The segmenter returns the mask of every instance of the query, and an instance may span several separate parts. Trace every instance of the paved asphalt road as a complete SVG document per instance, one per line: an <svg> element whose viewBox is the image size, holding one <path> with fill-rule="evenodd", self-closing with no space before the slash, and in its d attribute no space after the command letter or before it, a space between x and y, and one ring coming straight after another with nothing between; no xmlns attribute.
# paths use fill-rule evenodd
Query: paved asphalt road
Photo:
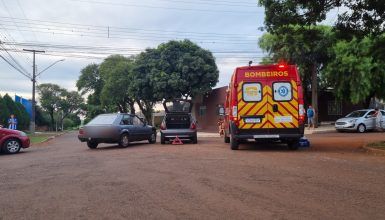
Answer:
<svg viewBox="0 0 385 220"><path fill-rule="evenodd" d="M221 138L208 137L199 139L199 144L167 145L140 143L123 149L112 145L103 145L95 150L88 149L85 144L78 141L75 133L68 133L46 143L34 146L16 155L0 155L0 219L171 219L385 219L385 156L378 156L367 153L360 148L363 143L375 140L385 140L385 133L352 134L348 133L333 133L308 135L313 147L293 152L286 150L285 146L260 144L243 144L240 151L231 151Z"/></svg>

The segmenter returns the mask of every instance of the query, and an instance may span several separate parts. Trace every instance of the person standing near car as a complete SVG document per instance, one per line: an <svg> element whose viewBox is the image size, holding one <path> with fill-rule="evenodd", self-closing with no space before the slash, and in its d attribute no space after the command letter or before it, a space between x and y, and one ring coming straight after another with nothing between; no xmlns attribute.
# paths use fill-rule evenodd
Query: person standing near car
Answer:
<svg viewBox="0 0 385 220"><path fill-rule="evenodd" d="M375 108L375 114L372 116L375 116L376 128L377 130L382 131L383 127L382 129L382 115L381 111L377 108Z"/></svg>
<svg viewBox="0 0 385 220"><path fill-rule="evenodd" d="M308 122L308 129L313 128L314 130L314 118L315 112L312 106L310 104L309 106L306 113L307 114Z"/></svg>
<svg viewBox="0 0 385 220"><path fill-rule="evenodd" d="M14 114L11 114L9 119L8 120L8 128L13 130L17 130L17 123L18 125L17 117L16 119Z"/></svg>

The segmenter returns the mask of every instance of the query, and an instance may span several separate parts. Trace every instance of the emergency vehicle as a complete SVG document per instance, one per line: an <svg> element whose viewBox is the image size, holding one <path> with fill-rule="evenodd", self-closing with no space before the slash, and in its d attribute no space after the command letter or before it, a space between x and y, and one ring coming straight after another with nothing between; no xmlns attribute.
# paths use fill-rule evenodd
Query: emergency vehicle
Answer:
<svg viewBox="0 0 385 220"><path fill-rule="evenodd" d="M238 150L240 141L253 140L281 141L288 144L289 149L296 150L299 146L299 142L304 133L304 126L305 112L303 104L303 98L302 85L296 65L277 64L273 65L261 65L240 67L236 68L232 76L230 84L226 94L224 124L225 129L224 141L231 144L231 150Z"/></svg>

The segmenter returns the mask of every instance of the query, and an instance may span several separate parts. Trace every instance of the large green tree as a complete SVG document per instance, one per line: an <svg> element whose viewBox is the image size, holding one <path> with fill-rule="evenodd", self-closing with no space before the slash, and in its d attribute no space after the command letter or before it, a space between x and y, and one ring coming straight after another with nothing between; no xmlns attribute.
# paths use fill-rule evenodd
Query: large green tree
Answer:
<svg viewBox="0 0 385 220"><path fill-rule="evenodd" d="M100 98L104 83L103 79L101 77L98 64L90 64L83 68L79 77L76 83L79 92L83 95L87 95L87 103L81 106L87 119L88 120L93 118L97 115L107 112L106 106L102 106Z"/></svg>
<svg viewBox="0 0 385 220"><path fill-rule="evenodd" d="M364 68L367 70L376 70L378 67L378 63L385 59L385 49L383 46L385 43L384 33L385 27L385 5L383 0L329 0L319 1L313 0L309 1L295 0L260 0L259 4L265 7L265 27L268 32L276 35L287 34L291 34L289 26L296 25L304 27L304 34L306 34L306 27L310 27L319 23L325 20L327 13L334 9L334 13L339 12L338 7L343 6L344 8L337 16L337 21L334 25L334 31L337 41L342 40L347 41L335 47L331 46L329 48L325 47L325 51L331 48L329 55L338 59L332 62L327 75L329 82L340 77L340 72L355 71L355 73L348 72L350 75L359 74L358 68ZM370 99L371 94L379 95L379 91L373 91L373 86L364 83L359 87L363 90L352 91L352 101L356 102ZM347 94L346 87L347 80L355 80L355 77L348 77L341 79L344 81L334 83L336 93L339 98L342 93ZM364 61L354 69L349 66L341 67L339 70L336 63L339 58L346 57L351 57L347 60L343 60L340 64L348 65L355 62L353 60L360 61L361 55ZM362 51L358 52L351 49L341 49L348 44L351 46L368 47ZM316 77L312 77L313 79L312 87L313 103L316 101L315 81ZM365 71L368 74L376 72L375 79L378 75L378 71ZM368 60L369 57L363 54L371 54L372 59ZM366 80L374 78L372 76L366 76ZM328 66L326 61L320 67ZM366 41L371 41L370 46ZM314 64L319 64L319 62L314 62ZM364 94L369 96L364 98ZM310 72L312 68L308 68Z"/></svg>
<svg viewBox="0 0 385 220"><path fill-rule="evenodd" d="M63 128L63 120L67 118L71 115L78 115L80 112L80 106L85 102L79 93L75 91L71 91L63 90L61 94L60 95L60 99L58 105L58 110L61 111L60 118L60 123L62 126L62 130Z"/></svg>
<svg viewBox="0 0 385 220"><path fill-rule="evenodd" d="M130 58L125 57L120 55L111 55L102 62L99 69L102 78L104 82L100 97L101 104L105 106L116 106L115 111L135 113L135 107L134 109L135 99L132 94L128 92L128 90L134 79L132 76L132 70L134 66L134 61Z"/></svg>
<svg viewBox="0 0 385 220"><path fill-rule="evenodd" d="M4 126L2 127L7 127L8 121L8 119L10 115L9 109L8 109L7 105L4 100L1 96L0 94L0 125Z"/></svg>
<svg viewBox="0 0 385 220"><path fill-rule="evenodd" d="M54 126L55 122L54 118L54 114L58 107L61 98L61 94L65 90L58 85L49 83L44 83L46 84L40 84L37 88L40 99L40 104L43 110L47 111L49 113L51 122L51 129L54 130Z"/></svg>
<svg viewBox="0 0 385 220"><path fill-rule="evenodd" d="M200 47L189 40L185 40L183 41L172 41L160 45L157 49L160 56L159 62L156 66L158 71L160 72L159 77L152 79L157 80L154 83L157 94L165 99L169 99L183 97L195 97L193 96L204 94L210 91L215 86L218 81L219 73L215 60L211 52Z"/></svg>
<svg viewBox="0 0 385 220"><path fill-rule="evenodd" d="M360 40L354 37L351 41L342 41L337 43L331 50L334 56L328 65L325 72L329 85L333 87L338 99L348 100L354 103L360 103L364 102L365 107L369 107L371 98L375 97L385 99L385 70L385 60L378 58L372 54L372 50L374 43L371 38L368 37Z"/></svg>

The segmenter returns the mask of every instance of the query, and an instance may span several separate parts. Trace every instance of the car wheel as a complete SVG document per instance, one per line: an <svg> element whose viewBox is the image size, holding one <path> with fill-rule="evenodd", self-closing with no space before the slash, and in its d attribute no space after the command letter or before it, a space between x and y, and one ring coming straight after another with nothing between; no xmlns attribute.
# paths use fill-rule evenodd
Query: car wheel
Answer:
<svg viewBox="0 0 385 220"><path fill-rule="evenodd" d="M366 130L366 128L364 124L359 124L357 128L357 131L360 133L364 133Z"/></svg>
<svg viewBox="0 0 385 220"><path fill-rule="evenodd" d="M124 148L129 146L129 135L127 133L123 133L125 134L122 134L120 138L119 145L120 147Z"/></svg>
<svg viewBox="0 0 385 220"><path fill-rule="evenodd" d="M148 140L150 144L152 144L156 143L156 131L154 131L151 135L149 139Z"/></svg>
<svg viewBox="0 0 385 220"><path fill-rule="evenodd" d="M192 139L192 143L195 144L197 144L198 140L197 139L197 135L195 134Z"/></svg>
<svg viewBox="0 0 385 220"><path fill-rule="evenodd" d="M289 150L294 150L292 151L297 150L299 149L299 140L290 140L292 141L288 141L287 143Z"/></svg>
<svg viewBox="0 0 385 220"><path fill-rule="evenodd" d="M19 152L21 148L21 145L19 140L15 139L8 139L8 141L7 139L3 145L2 149L2 153L3 152L7 154L14 154Z"/></svg>
<svg viewBox="0 0 385 220"><path fill-rule="evenodd" d="M238 150L239 148L239 141L233 137L235 136L233 135L231 135L230 140L231 150Z"/></svg>
<svg viewBox="0 0 385 220"><path fill-rule="evenodd" d="M163 134L161 134L160 140L161 144L165 144L165 138Z"/></svg>
<svg viewBox="0 0 385 220"><path fill-rule="evenodd" d="M98 145L98 143L94 141L87 141L87 146L91 149L96 149Z"/></svg>

